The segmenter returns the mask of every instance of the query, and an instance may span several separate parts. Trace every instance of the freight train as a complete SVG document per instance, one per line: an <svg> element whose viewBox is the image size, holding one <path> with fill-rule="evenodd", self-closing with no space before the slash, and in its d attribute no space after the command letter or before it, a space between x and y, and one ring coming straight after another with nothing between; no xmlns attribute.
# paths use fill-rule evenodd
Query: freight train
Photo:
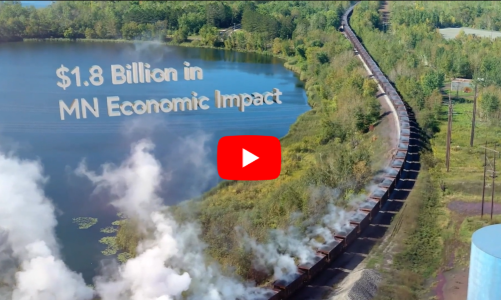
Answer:
<svg viewBox="0 0 501 300"><path fill-rule="evenodd" d="M411 116L399 95L360 42L350 27L348 21L356 4L343 13L341 30L354 46L355 54L360 56L371 71L371 75L378 83L390 100L397 117L400 131L399 135L398 150L385 173L382 181L378 186L359 207L347 226L339 232L333 232L333 241L318 248L315 259L311 263L298 265L297 273L288 280L276 280L269 289L269 300L282 300L287 299L320 272L332 261L339 257L347 247L358 238L364 229L368 227L373 219L387 201L404 171L404 163L407 158L411 129L409 118Z"/></svg>

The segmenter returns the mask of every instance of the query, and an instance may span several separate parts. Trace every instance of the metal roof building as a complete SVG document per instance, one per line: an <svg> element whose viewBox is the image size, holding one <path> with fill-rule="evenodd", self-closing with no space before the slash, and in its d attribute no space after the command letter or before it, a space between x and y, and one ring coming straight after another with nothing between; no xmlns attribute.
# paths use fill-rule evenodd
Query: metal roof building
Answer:
<svg viewBox="0 0 501 300"><path fill-rule="evenodd" d="M470 266L468 284L468 295L467 300L496 300L501 299L501 224L484 227L476 231L472 236L470 262Z"/></svg>

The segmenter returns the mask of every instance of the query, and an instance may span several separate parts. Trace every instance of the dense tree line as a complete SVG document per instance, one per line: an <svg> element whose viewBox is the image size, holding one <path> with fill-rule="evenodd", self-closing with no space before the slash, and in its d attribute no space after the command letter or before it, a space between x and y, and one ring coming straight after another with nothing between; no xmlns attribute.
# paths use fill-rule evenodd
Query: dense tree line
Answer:
<svg viewBox="0 0 501 300"><path fill-rule="evenodd" d="M305 224L306 220L317 220L326 211L327 199L310 198L311 187L321 186L339 188L342 192L337 204L342 206L351 195L361 192L373 176L374 150L377 144L364 133L379 120L380 106L375 97L377 90L373 80L368 78L359 60L353 56L351 43L337 30L343 13L350 2L282 1L264 1L232 2L228 1L196 2L125 1L105 2L82 1L77 2L57 2L46 8L38 9L21 6L18 2L0 3L0 33L2 39L58 37L104 39L150 39L171 37L176 42L183 42L191 34L198 34L201 40L193 43L249 51L266 51L285 58L287 67L297 72L305 82L309 104L313 109L301 116L282 140L283 153L282 174L276 181L256 182L224 182L197 201L187 203L193 207L187 216L180 207L173 208L180 220L196 220L202 224L204 240L208 243L208 254L224 266L232 266L240 276L260 281L265 279L251 267L252 256L243 250L234 229L238 225L259 241L266 241L269 228L286 228L292 224ZM115 239L121 249L133 256L139 238L131 223L123 223ZM417 84L429 87L422 92L430 98L434 96L435 88L443 79L437 71L424 74ZM222 38L216 29L231 26L241 22L242 29ZM368 21L378 22L377 15L373 15ZM298 211L303 215L298 219L292 218ZM427 99L423 107L431 105Z"/></svg>
<svg viewBox="0 0 501 300"><path fill-rule="evenodd" d="M411 105L421 126L431 135L439 130L440 121L446 121L446 114L441 106L444 96L439 90L450 89L449 80L459 77L473 79L473 84L478 83L480 116L485 120L490 121L489 127L498 126L501 115L500 105L501 87L501 39L484 38L472 35L467 35L462 31L453 39L447 40L438 32L438 28L452 26L500 30L501 10L498 3L485 1L470 2L450 1L390 1L390 27L383 26L379 11L382 3L378 1L364 1L354 9L351 23L353 28L377 63L393 82L403 99ZM415 222L402 241L399 251L394 257L394 261L391 271L386 274L386 281L381 288L377 299L385 300L396 299L420 299L419 295L429 279L440 268L444 255L445 224L451 220L441 210L442 202L441 195L437 191L436 183L447 176L441 172L443 158L423 150L420 177L416 186L407 202L416 203ZM432 145L440 143L434 139ZM407 216L412 216L412 212L407 212ZM458 247L454 244L448 247ZM440 221L436 221L440 214Z"/></svg>
<svg viewBox="0 0 501 300"><path fill-rule="evenodd" d="M336 30L340 23L341 15L350 4L346 2L270 1L248 2L83 2L57 2L46 8L38 9L23 7L18 3L2 3L0 9L0 21L8 26L1 27L3 39L38 37L78 37L102 39L151 39L160 36L173 36L181 43L188 34L198 34L201 40L194 42L206 45L220 45L225 48L248 51L266 51L285 58L287 67L297 72L305 82L309 103L313 110L302 115L282 140L283 154L282 174L278 180L267 182L224 182L198 200L185 204L192 207L187 215L181 206L172 208L180 220L195 220L202 224L204 240L208 243L207 253L224 266L234 267L240 276L260 281L265 279L251 267L252 256L241 248L240 239L233 230L237 225L261 242L265 242L270 228L286 228L292 223L318 219L325 211L328 199L311 199L310 188L317 186L337 187L342 191L337 205L343 206L351 195L361 192L373 176L374 148L378 145L366 134L370 126L379 120L380 106L375 97L377 90L374 82L368 78L359 60L353 56L352 47L348 40ZM115 240L127 258L134 256L139 237L130 220L121 224ZM218 35L217 29L241 22L243 29L223 38ZM302 213L300 220L292 217L298 212Z"/></svg>
<svg viewBox="0 0 501 300"><path fill-rule="evenodd" d="M253 38L246 36L235 37L233 42L227 43L231 47L240 47L242 39L258 50L268 50L272 40L277 37L283 39L292 38L292 34L298 24L303 30L314 29L325 29L339 26L343 6L318 3L312 5L302 1L286 1L282 3L269 2L221 1L139 1L82 1L74 2L58 1L45 8L38 9L22 6L20 1L0 1L0 40L18 40L24 38L48 38L137 39L147 40L172 38L177 42L184 42L189 35L199 34L203 26L208 27L212 36L207 40L211 41L218 37L214 28L226 28L240 22L245 32L254 33Z"/></svg>
<svg viewBox="0 0 501 300"><path fill-rule="evenodd" d="M473 79L482 78L481 85L488 88L482 89L481 99L487 99L482 106L485 118L499 118L499 108L498 101L501 90L496 87L501 87L501 40L485 38L460 33L455 39L445 40L437 30L438 26L452 25L446 20L454 20L456 26L472 26L480 24L487 16L493 17L501 14L501 10L493 6L493 2L451 2L449 6L444 2L391 2L391 28L385 32L378 11L381 4L377 1L369 1L357 6L352 21L353 27L384 72L390 77L405 100L409 102L417 112L418 120L430 135L437 130L442 96L438 92L445 82L457 77ZM475 11L474 17L468 18L464 16L465 11ZM432 21L436 13L438 22ZM488 100L493 104L487 104Z"/></svg>

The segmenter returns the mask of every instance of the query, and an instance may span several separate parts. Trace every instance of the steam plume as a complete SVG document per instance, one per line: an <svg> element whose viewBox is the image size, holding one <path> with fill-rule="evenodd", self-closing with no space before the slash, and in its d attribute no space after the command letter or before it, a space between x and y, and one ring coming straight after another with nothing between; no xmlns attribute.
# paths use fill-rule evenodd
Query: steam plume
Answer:
<svg viewBox="0 0 501 300"><path fill-rule="evenodd" d="M91 300L94 292L86 286L81 275L71 272L59 257L59 253L54 230L57 223L52 203L45 196L42 188L48 178L44 178L41 164L36 161L22 160L12 155L0 153L0 299L25 300Z"/></svg>
<svg viewBox="0 0 501 300"><path fill-rule="evenodd" d="M129 260L123 265L107 269L105 275L96 278L95 282L96 288L103 300L166 300L177 299L182 293L189 299L195 300L204 299L211 300L262 299L264 291L223 275L215 265L208 265L204 258L204 245L199 238L201 231L197 224L178 224L174 220L158 195L164 174L160 164L151 153L155 146L148 140L141 140L132 147L131 156L118 167L108 164L104 165L102 174L98 175L87 169L83 162L79 167L77 173L90 179L96 186L96 191L108 190L114 199L111 203L128 216L141 221L143 232L149 232L149 237L140 243L137 250L137 257ZM196 157L190 160L196 162L201 158ZM185 159L191 153L184 153Z"/></svg>
<svg viewBox="0 0 501 300"><path fill-rule="evenodd" d="M242 246L246 249L252 251L254 258L253 264L256 269L262 271L273 270L273 275L274 279L280 279L289 280L297 272L297 268L294 258L296 258L300 264L312 262L316 254L316 249L325 243L329 243L334 241L334 233L342 231L350 226L349 220L356 214L356 211L348 211L336 206L336 201L340 194L340 190L323 187L311 189L311 201L327 203L326 207L321 210L327 212L319 218L313 218L305 222L310 225L306 228L305 233L300 232L298 227L290 227L286 230L274 230L270 231L270 238L268 242L263 244L258 243L247 235L241 228L237 228L237 231L242 238ZM362 201L363 197L352 197L349 202L349 206ZM317 241L319 237L322 241Z"/></svg>

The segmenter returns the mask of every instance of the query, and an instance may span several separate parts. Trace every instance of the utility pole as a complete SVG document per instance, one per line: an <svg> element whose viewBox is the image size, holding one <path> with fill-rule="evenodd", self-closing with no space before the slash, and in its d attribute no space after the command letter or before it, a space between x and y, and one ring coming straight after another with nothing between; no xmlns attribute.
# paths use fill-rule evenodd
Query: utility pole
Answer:
<svg viewBox="0 0 501 300"><path fill-rule="evenodd" d="M482 198L482 205L481 218L483 218L485 189L485 185L487 168L487 151L491 151L494 152L492 170L489 171L492 172L492 180L491 201L491 221L493 217L494 200L495 186L496 170L495 166L496 160L496 156L498 156L500 152L496 150L497 144L496 142L494 145L494 149L491 149L486 147L482 147L480 148L484 148L484 182ZM486 141L486 145L487 147L487 143Z"/></svg>
<svg viewBox="0 0 501 300"><path fill-rule="evenodd" d="M496 160L496 153L494 153L493 165L492 184L491 204L491 215L490 217L491 221L493 217L494 199L495 184L496 170L496 164L495 166ZM497 152L495 149L496 149L496 143L494 146L494 151Z"/></svg>
<svg viewBox="0 0 501 300"><path fill-rule="evenodd" d="M487 162L487 142L485 143L484 152L484 170L483 181L482 200L481 214L481 218L483 218L484 207L485 193L486 178Z"/></svg>
<svg viewBox="0 0 501 300"><path fill-rule="evenodd" d="M473 145L474 137L475 124L476 118L476 114L477 96L477 87L479 82L484 81L484 78L476 78L475 83L474 99L472 117L472 125L470 141L470 147L474 146Z"/></svg>
<svg viewBox="0 0 501 300"><path fill-rule="evenodd" d="M473 147L474 136L475 126L476 111L477 97L477 82L475 82L474 99L473 103L472 122L471 132L470 143L470 147Z"/></svg>
<svg viewBox="0 0 501 300"><path fill-rule="evenodd" d="M447 172L449 172L450 166L450 147L451 141L452 121L452 104L451 97L452 83L453 81L451 79L451 88L449 91L449 98L448 117L448 126L446 148L446 166Z"/></svg>

